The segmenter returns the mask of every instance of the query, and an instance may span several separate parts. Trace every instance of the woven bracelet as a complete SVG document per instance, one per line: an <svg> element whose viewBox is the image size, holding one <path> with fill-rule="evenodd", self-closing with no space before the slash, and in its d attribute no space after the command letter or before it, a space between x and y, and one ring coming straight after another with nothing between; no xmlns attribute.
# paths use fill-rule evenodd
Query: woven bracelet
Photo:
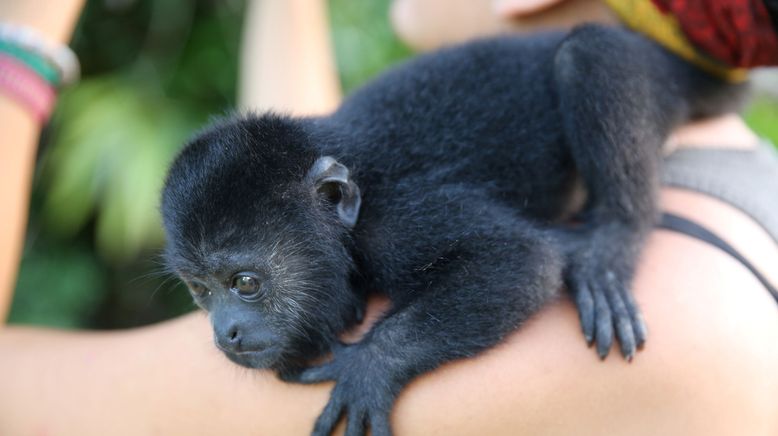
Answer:
<svg viewBox="0 0 778 436"><path fill-rule="evenodd" d="M0 52L13 57L25 64L48 82L55 87L59 86L61 80L59 71L38 54L7 42L0 39Z"/></svg>
<svg viewBox="0 0 778 436"><path fill-rule="evenodd" d="M55 44L50 43L32 28L8 23L0 23L0 41L10 44L38 56L55 69L59 78L58 85L63 86L73 83L78 80L80 73L80 66L77 57L70 48L65 45Z"/></svg>
<svg viewBox="0 0 778 436"><path fill-rule="evenodd" d="M29 109L40 123L47 121L53 107L56 96L53 87L44 79L28 66L14 57L4 53L0 53L0 91L18 101Z"/></svg>

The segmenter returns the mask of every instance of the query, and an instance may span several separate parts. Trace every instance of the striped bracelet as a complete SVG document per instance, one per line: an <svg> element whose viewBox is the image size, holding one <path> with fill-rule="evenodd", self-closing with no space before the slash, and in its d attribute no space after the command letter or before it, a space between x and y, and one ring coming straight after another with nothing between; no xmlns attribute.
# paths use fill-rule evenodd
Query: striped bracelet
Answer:
<svg viewBox="0 0 778 436"><path fill-rule="evenodd" d="M0 41L25 53L25 58L37 58L43 63L54 69L58 78L56 85L61 86L71 84L78 80L80 73L80 67L77 57L70 48L65 45L56 45L50 43L32 28L8 23L0 22ZM34 70L38 71L37 67L31 66ZM10 54L16 56L15 52ZM8 51L0 49L0 51Z"/></svg>
<svg viewBox="0 0 778 436"><path fill-rule="evenodd" d="M34 53L26 50L19 46L14 45L0 39L0 53L10 56L25 64L36 73L43 78L50 84L55 87L59 86L60 82L60 75L59 71L45 60Z"/></svg>
<svg viewBox="0 0 778 436"><path fill-rule="evenodd" d="M54 104L56 96L54 89L49 83L27 65L10 55L0 52L0 90L21 103L29 109L38 122L43 123L48 119Z"/></svg>

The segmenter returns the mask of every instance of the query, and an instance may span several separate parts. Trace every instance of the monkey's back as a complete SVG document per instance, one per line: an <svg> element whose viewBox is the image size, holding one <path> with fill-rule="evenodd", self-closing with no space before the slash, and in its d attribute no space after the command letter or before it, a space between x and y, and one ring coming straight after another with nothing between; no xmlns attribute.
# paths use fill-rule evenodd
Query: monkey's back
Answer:
<svg viewBox="0 0 778 436"><path fill-rule="evenodd" d="M335 155L350 167L366 192L398 189L451 184L478 186L501 200L519 205L530 215L549 216L557 212L571 186L573 171L572 162L564 143L553 82L553 60L556 47L564 37L564 33L547 33L529 37L503 37L477 41L418 57L385 73L347 98L336 113L320 121L327 130L336 130L335 140L322 141L325 153Z"/></svg>

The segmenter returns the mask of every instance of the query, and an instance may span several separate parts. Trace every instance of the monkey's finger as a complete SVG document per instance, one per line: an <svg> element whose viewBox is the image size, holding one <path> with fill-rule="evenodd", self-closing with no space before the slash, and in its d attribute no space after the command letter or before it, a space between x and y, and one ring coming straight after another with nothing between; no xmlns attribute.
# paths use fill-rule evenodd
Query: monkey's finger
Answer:
<svg viewBox="0 0 778 436"><path fill-rule="evenodd" d="M364 436L366 433L366 427L365 423L366 419L366 413L362 410L356 407L353 407L348 410L347 421L345 436Z"/></svg>
<svg viewBox="0 0 778 436"><path fill-rule="evenodd" d="M628 311L631 317L633 330L635 335L636 345L638 349L642 349L646 340L647 334L647 329L641 312L631 292L625 288L621 288L621 293Z"/></svg>
<svg viewBox="0 0 778 436"><path fill-rule="evenodd" d="M301 371L296 371L292 372L288 371L282 371L277 374L278 378L285 382L294 383L300 382Z"/></svg>
<svg viewBox="0 0 778 436"><path fill-rule="evenodd" d="M633 358L636 350L635 338L632 326L632 318L622 298L621 292L619 291L620 287L614 287L611 285L605 294L612 312L616 336L620 345L621 352L625 359L629 361Z"/></svg>
<svg viewBox="0 0 778 436"><path fill-rule="evenodd" d="M369 414L371 435L374 436L391 436L392 434L388 414L382 411L374 411Z"/></svg>
<svg viewBox="0 0 778 436"><path fill-rule="evenodd" d="M579 283L574 291L576 304L578 309L581 326L584 336L588 345L591 345L594 338L594 320L595 316L594 305L594 300L591 291L585 283Z"/></svg>
<svg viewBox="0 0 778 436"><path fill-rule="evenodd" d="M317 420L313 429L312 436L329 436L332 432L340 419L343 412L343 405L341 401L336 398L334 393L332 397Z"/></svg>
<svg viewBox="0 0 778 436"><path fill-rule="evenodd" d="M596 346L597 352L601 359L606 358L612 345L613 335L613 326L610 307L604 294L600 289L593 292L596 318Z"/></svg>
<svg viewBox="0 0 778 436"><path fill-rule="evenodd" d="M358 325L360 323L364 320L365 310L365 309L363 305L357 305L354 309L354 315L355 321Z"/></svg>
<svg viewBox="0 0 778 436"><path fill-rule="evenodd" d="M338 340L333 342L330 348L334 360L337 356L337 355L341 353L348 345Z"/></svg>
<svg viewBox="0 0 778 436"><path fill-rule="evenodd" d="M337 378L337 371L334 363L330 362L322 365L306 369L298 376L296 382L306 384L311 384L334 380Z"/></svg>

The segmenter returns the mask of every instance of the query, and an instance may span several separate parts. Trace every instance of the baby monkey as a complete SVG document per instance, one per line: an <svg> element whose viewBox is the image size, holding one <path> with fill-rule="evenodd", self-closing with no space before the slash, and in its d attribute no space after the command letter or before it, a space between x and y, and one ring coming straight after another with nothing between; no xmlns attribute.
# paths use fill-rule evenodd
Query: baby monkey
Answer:
<svg viewBox="0 0 778 436"><path fill-rule="evenodd" d="M584 337L605 358L616 336L623 356L630 360L646 338L646 328L629 289L639 251L657 216L656 197L660 149L673 128L689 120L732 110L742 86L728 85L694 69L665 50L627 30L588 25L569 32L481 40L421 56L391 70L352 94L331 116L300 118L273 114L232 116L215 123L192 139L173 164L163 192L162 211L167 237L166 260L188 285L197 304L210 313L216 344L233 362L252 368L270 368L286 380L308 383L335 380L335 388L312 433L326 436L345 415L348 435L390 435L389 413L399 392L413 378L452 360L473 356L497 344L567 286L577 305ZM337 336L362 318L367 292L384 291L393 305L359 343L343 345ZM586 202L570 225L569 210L578 184L586 188ZM308 362L331 351L334 357L327 363L311 367Z"/></svg>

